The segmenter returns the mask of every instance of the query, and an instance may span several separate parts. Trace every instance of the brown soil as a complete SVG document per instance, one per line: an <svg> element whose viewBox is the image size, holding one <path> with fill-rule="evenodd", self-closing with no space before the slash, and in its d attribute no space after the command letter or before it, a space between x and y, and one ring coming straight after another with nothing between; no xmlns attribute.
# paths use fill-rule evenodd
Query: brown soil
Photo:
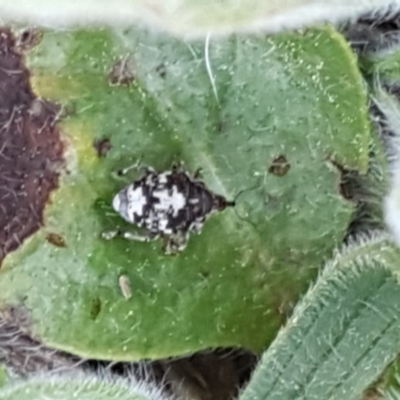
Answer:
<svg viewBox="0 0 400 400"><path fill-rule="evenodd" d="M31 89L29 81L29 72L23 62L23 55L20 51L23 47L16 44L22 42L15 38L8 29L1 28L0 33L0 228L0 262L7 253L16 249L24 239L36 232L43 223L43 212L45 205L49 200L49 193L57 187L58 179L58 170L62 162L63 146L55 124L59 110L58 107L36 97Z"/></svg>

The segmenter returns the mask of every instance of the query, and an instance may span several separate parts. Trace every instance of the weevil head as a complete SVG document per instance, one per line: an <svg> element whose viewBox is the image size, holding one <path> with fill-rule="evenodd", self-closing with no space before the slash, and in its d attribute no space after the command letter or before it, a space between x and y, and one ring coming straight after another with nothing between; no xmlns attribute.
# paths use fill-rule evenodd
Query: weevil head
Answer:
<svg viewBox="0 0 400 400"><path fill-rule="evenodd" d="M227 201L224 197L219 195L215 195L213 203L213 209L218 211L222 211L226 208L229 207L233 207L235 206L235 202L233 201Z"/></svg>
<svg viewBox="0 0 400 400"><path fill-rule="evenodd" d="M122 216L125 220L129 220L128 211L128 201L127 192L125 188L118 193L114 196L112 203L112 206L115 211Z"/></svg>
<svg viewBox="0 0 400 400"><path fill-rule="evenodd" d="M146 193L146 187L141 184L137 182L127 186L123 189L115 196L113 200L112 205L115 211L119 213L122 218L131 223L141 225L145 216L146 210L147 208L151 207L151 203L150 199Z"/></svg>

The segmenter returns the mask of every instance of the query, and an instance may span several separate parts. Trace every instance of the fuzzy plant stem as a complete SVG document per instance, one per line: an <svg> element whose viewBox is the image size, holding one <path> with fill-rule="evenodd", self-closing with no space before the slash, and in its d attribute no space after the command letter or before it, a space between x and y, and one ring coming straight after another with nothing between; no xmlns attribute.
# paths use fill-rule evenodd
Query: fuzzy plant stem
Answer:
<svg viewBox="0 0 400 400"><path fill-rule="evenodd" d="M314 286L309 291L296 308L286 327L282 329L273 343L263 356L248 386L240 396L239 400L348 400L359 399L364 390L382 373L384 369L397 356L400 337L400 287L398 279L400 268L400 251L386 234L377 235L359 240L337 254L333 261L328 264Z"/></svg>
<svg viewBox="0 0 400 400"><path fill-rule="evenodd" d="M58 27L79 24L93 24L128 25L140 21L157 28L165 29L171 32L192 36L205 36L210 33L227 33L241 31L262 31L274 32L289 28L295 28L328 21L333 23L351 19L368 12L384 12L400 9L400 0L201 0L116 0L112 2L105 0L61 0L56 2L47 0L0 0L0 13L3 23L12 22L28 23L37 25Z"/></svg>
<svg viewBox="0 0 400 400"><path fill-rule="evenodd" d="M385 145L389 162L390 178L390 187L385 199L384 204L385 222L395 241L400 246L400 104L396 96L389 93L381 83L379 69L384 67L375 66L378 70L373 98L375 104L382 116L382 121L388 133L390 134L382 135L385 141ZM388 68L382 74L382 79L390 75L397 68L392 68L387 62L384 66ZM393 82L398 82L398 75Z"/></svg>
<svg viewBox="0 0 400 400"><path fill-rule="evenodd" d="M133 377L118 378L105 371L95 373L80 371L70 372L72 373L40 375L21 380L12 381L0 389L0 400L72 400L70 399L82 400L168 400L161 390L146 382L142 382L138 381Z"/></svg>

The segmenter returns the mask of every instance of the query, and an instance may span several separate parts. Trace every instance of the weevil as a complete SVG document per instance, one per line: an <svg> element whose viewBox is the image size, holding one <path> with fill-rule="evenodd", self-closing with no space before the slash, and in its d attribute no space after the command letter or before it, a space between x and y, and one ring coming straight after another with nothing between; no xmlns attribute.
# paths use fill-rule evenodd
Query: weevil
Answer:
<svg viewBox="0 0 400 400"><path fill-rule="evenodd" d="M130 240L146 242L162 237L165 243L164 250L166 254L177 254L185 249L191 233L199 234L202 230L204 224L208 217L217 212L223 211L226 207L233 207L236 202L226 200L224 196L216 194L207 188L205 184L201 179L201 169L196 170L193 175L184 169L182 164L173 163L171 170L159 172L151 167L137 163L120 171L118 175L126 175L131 169L138 169L144 171L141 177L125 187L115 195L112 201L112 208L126 221L144 229L144 233L116 230L102 233L103 238L108 240L118 236Z"/></svg>

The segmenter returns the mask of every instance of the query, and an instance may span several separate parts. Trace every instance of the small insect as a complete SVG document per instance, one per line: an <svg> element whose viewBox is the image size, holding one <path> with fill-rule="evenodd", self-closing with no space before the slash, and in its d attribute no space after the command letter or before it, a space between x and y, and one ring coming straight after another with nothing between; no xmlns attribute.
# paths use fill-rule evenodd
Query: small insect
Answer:
<svg viewBox="0 0 400 400"><path fill-rule="evenodd" d="M132 294L130 284L129 278L125 275L121 275L118 280L119 285L121 292L125 299L129 299L130 298Z"/></svg>
<svg viewBox="0 0 400 400"><path fill-rule="evenodd" d="M223 196L216 194L209 190L200 178L201 169L199 169L191 176L181 165L173 164L170 171L158 172L150 167L137 163L132 166L119 171L119 175L124 175L132 169L141 169L145 172L140 178L124 188L113 197L112 207L128 222L145 229L145 233L136 233L117 230L102 233L103 238L108 240L118 236L131 240L146 242L163 237L165 242L164 249L166 254L175 254L184 251L191 233L200 233L205 222L209 216L230 206L234 206L235 202L226 200Z"/></svg>

